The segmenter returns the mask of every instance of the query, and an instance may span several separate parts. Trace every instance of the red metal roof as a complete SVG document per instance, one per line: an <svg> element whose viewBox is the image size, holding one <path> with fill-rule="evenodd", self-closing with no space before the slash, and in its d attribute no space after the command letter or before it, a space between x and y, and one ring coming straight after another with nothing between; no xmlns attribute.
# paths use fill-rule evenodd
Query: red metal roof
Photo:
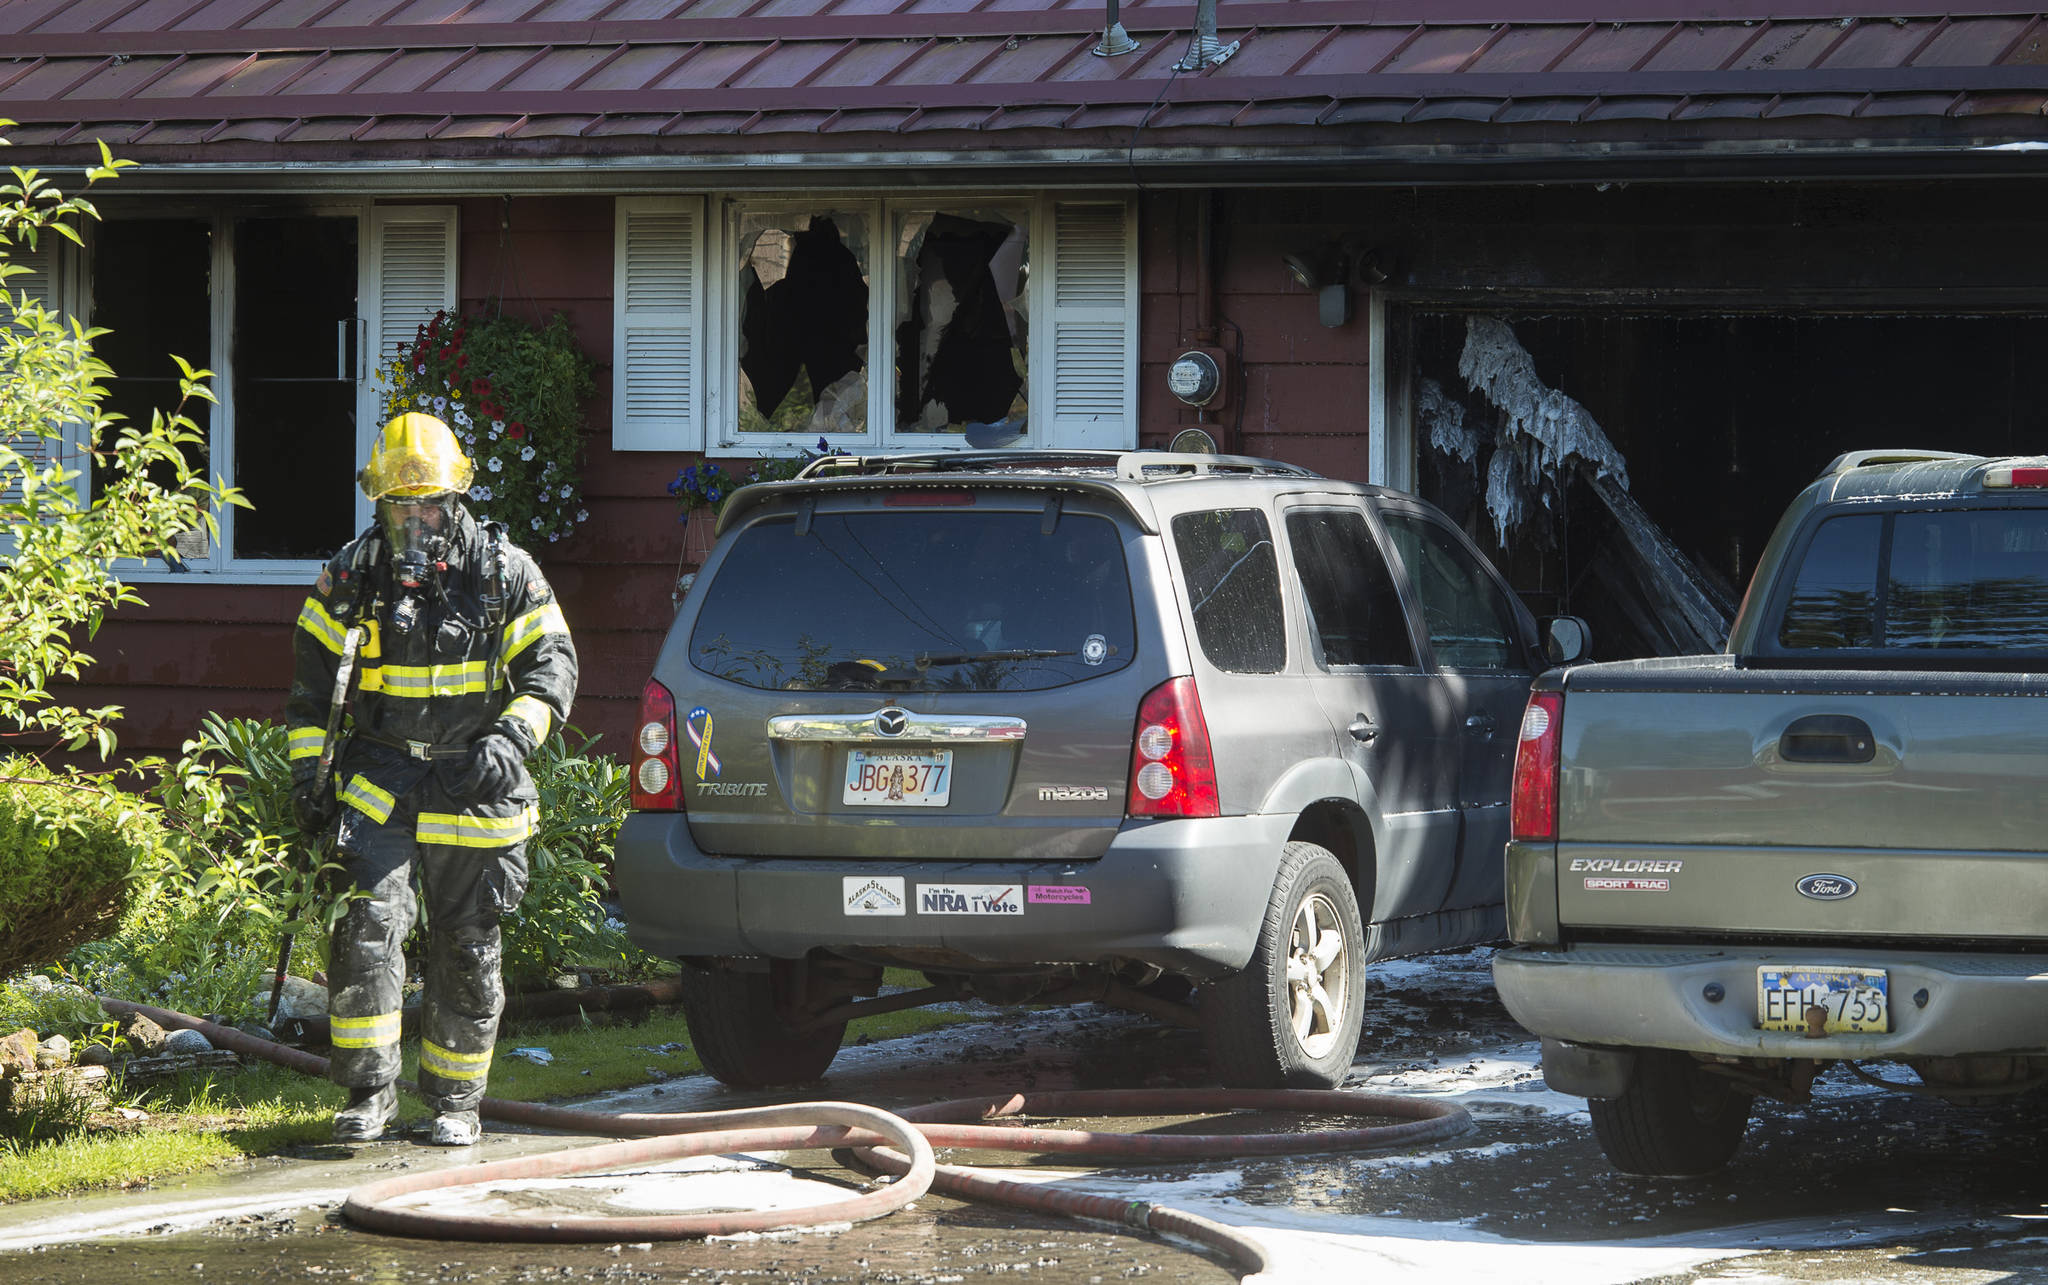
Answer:
<svg viewBox="0 0 2048 1285"><path fill-rule="evenodd" d="M1122 21L1144 48L1123 58L1092 57L1105 16L1097 0L141 0L0 1L0 117L16 119L14 160L55 158L96 138L144 161L345 164L382 156L535 158L854 153L981 154L1050 149L1077 163L1121 164L1133 146L1275 164L1299 153L1410 146L1573 149L1798 142L1952 148L2038 139L2048 100L2048 25L2039 11L1982 4L1967 15L1890 2L1724 0L1537 3L1533 0L1263 0L1221 4L1222 39L1241 42L1234 58L1200 72L1177 72L1194 11L1191 4L1140 0L1122 6Z"/></svg>

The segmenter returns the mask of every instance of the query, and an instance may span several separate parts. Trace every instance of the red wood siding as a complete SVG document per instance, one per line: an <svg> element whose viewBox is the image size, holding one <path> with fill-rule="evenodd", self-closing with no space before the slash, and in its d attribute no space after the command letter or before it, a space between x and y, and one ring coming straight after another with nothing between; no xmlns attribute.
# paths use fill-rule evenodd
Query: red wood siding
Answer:
<svg viewBox="0 0 2048 1285"><path fill-rule="evenodd" d="M577 535L540 553L577 642L584 675L572 722L618 754L628 745L641 690L668 626L683 529L665 486L689 457L680 452L613 453L609 439L613 204L610 196L462 200L460 294L464 310L481 312L503 294L505 309L536 320L563 311L598 368L597 393L588 410L584 491L591 519ZM1217 345L1243 351L1231 407L1208 421L1164 392L1171 359L1197 338L1199 265L1196 192L1146 193L1140 203L1140 425L1143 444L1161 446L1174 431L1200 422L1228 449L1300 463L1334 477L1364 479L1367 470L1366 335L1362 291L1347 325L1328 329L1317 322L1315 299L1288 278L1281 255L1341 235L1347 203L1342 195L1239 192L1219 198L1215 212ZM120 737L129 752L174 750L209 712L279 718L290 675L289 637L304 592L296 588L195 581L142 586L149 604L115 614L91 649L100 659L80 697L127 706Z"/></svg>
<svg viewBox="0 0 2048 1285"><path fill-rule="evenodd" d="M550 198L481 198L461 201L460 297L465 311L481 311L503 295L505 310L537 320L560 310L569 316L582 347L597 365L597 393L588 409L585 493L591 521L575 536L538 555L561 600L579 650L583 679L571 722L619 753L628 742L642 687L671 616L670 593L683 531L665 487L682 455L614 455L609 446L613 203L609 196ZM237 585L199 579L138 586L148 604L116 612L87 650L99 659L74 697L85 704L121 703L128 711L117 728L124 753L171 751L193 734L205 712L281 719L291 674L290 635L305 592L298 587Z"/></svg>
<svg viewBox="0 0 2048 1285"><path fill-rule="evenodd" d="M1352 320L1332 329L1318 323L1315 297L1292 281L1281 261L1284 254L1343 237L1346 197L1241 191L1220 196L1213 212L1215 345L1242 356L1228 408L1205 416L1165 392L1167 370L1175 356L1197 341L1200 257L1197 232L1200 192L1147 193L1140 205L1140 423L1142 444L1157 447L1182 427L1203 426L1224 450L1294 462L1333 477L1365 481L1368 472L1367 331L1363 291L1354 291Z"/></svg>

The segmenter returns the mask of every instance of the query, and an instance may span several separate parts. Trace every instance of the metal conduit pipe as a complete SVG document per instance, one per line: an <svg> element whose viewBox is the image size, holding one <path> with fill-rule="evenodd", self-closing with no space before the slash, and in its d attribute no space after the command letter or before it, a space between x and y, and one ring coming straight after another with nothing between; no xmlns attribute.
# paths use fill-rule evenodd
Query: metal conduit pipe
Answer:
<svg viewBox="0 0 2048 1285"><path fill-rule="evenodd" d="M1335 1090L1167 1090L1058 1091L959 1099L890 1112L859 1104L822 1102L704 1113L603 1113L485 1098L479 1112L485 1118L549 1129L628 1136L631 1141L403 1176L357 1189L343 1207L350 1220L385 1231L453 1239L569 1242L618 1239L676 1239L871 1219L907 1204L928 1191L1174 1235L1208 1247L1248 1274L1266 1270L1265 1252L1249 1235L1196 1215L1158 1205L1004 1180L968 1167L935 1164L933 1146L1151 1161L1382 1150L1448 1140L1471 1128L1470 1116L1457 1104ZM393 1206L393 1201L423 1192L519 1178L559 1177L685 1156L818 1148L845 1148L860 1165L899 1176L888 1186L843 1202L803 1210L609 1218L445 1214ZM1191 1114L1249 1110L1402 1120L1398 1123L1280 1134L1129 1134L976 1123L1022 1116ZM198 1029L217 1045L322 1076L327 1060L183 1014L124 1001L101 1000L110 1013L140 1012L166 1027Z"/></svg>

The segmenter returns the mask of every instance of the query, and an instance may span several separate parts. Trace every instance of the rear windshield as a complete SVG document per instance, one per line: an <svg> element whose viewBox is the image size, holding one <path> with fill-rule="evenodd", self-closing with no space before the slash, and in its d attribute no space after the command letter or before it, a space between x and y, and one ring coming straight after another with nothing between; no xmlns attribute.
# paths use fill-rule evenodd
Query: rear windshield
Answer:
<svg viewBox="0 0 2048 1285"><path fill-rule="evenodd" d="M1788 650L1890 649L1940 651L2048 651L2048 509L1984 509L1842 516L1823 522L1808 545L1779 630L1778 644Z"/></svg>
<svg viewBox="0 0 2048 1285"><path fill-rule="evenodd" d="M1134 659L1133 609L1119 528L1105 517L1067 513L1045 534L1042 510L1026 512L913 510L815 515L802 536L789 516L758 521L741 531L716 571L691 635L691 658L699 670L753 687L780 690L1033 690L1061 686L1123 669Z"/></svg>

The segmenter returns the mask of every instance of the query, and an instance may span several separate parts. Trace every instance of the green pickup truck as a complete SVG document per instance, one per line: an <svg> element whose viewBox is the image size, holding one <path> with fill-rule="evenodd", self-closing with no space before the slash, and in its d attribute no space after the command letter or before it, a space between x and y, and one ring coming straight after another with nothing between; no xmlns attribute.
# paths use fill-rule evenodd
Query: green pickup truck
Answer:
<svg viewBox="0 0 2048 1285"><path fill-rule="evenodd" d="M1863 1079L1964 1102L2048 1083L2048 461L1895 451L1842 456L1793 502L1762 557L1722 655L1580 665L1538 679L1520 730L1506 871L1509 947L1495 961L1496 986L1509 1013L1543 1040L1543 1070L1552 1088L1588 1098L1598 1140L1616 1168L1635 1174L1697 1175L1723 1166L1740 1146L1756 1094L1802 1104L1816 1076L1838 1064Z"/></svg>

